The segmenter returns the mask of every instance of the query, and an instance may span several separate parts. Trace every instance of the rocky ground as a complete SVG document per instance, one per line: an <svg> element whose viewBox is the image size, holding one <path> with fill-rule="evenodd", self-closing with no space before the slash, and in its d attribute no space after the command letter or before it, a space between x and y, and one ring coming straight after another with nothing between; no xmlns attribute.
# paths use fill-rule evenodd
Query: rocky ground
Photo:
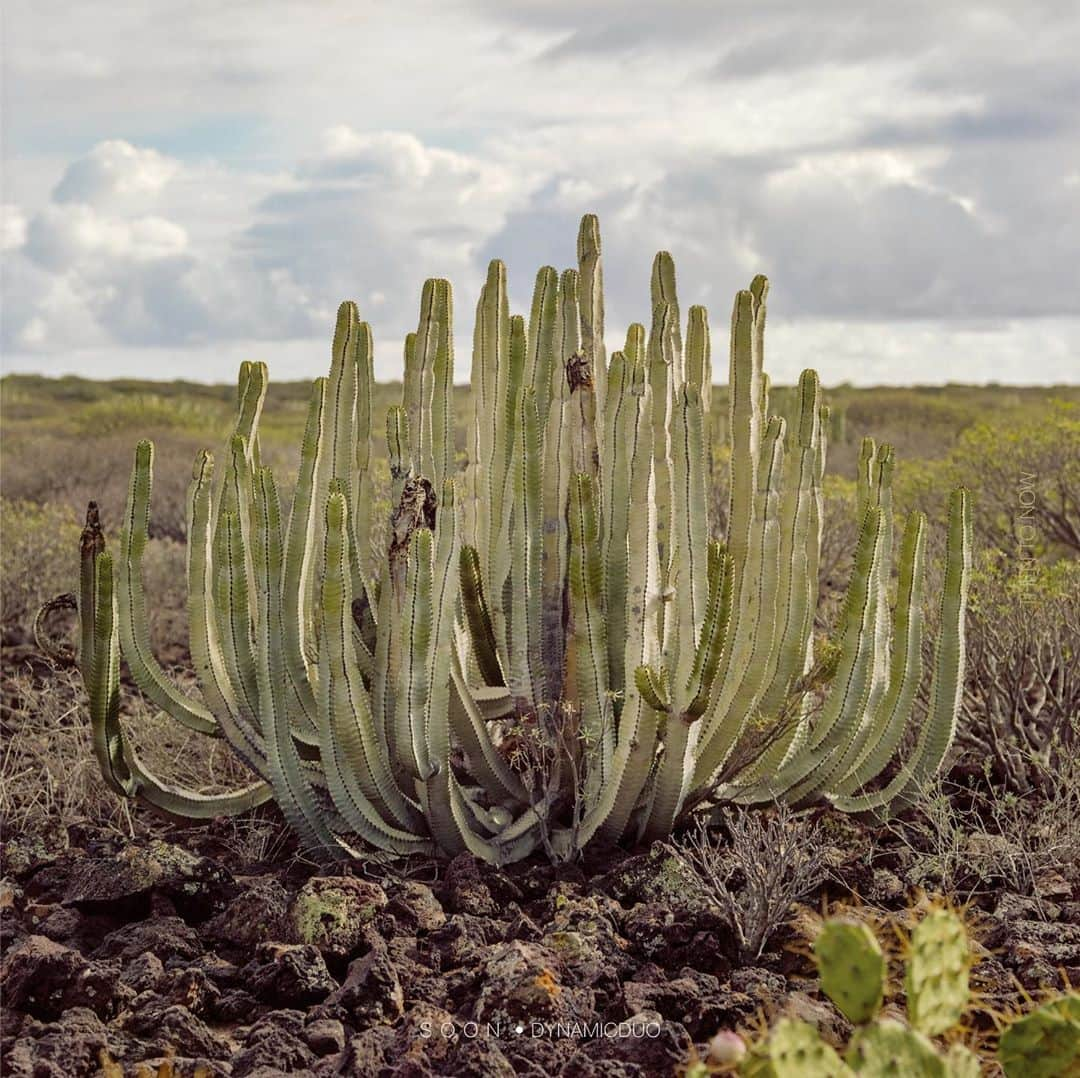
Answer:
<svg viewBox="0 0 1080 1078"><path fill-rule="evenodd" d="M326 876L296 860L241 866L230 864L213 826L124 839L78 826L7 840L0 908L4 952L2 1066L4 1075L125 1075L161 1073L248 1076L279 1075L664 1075L678 1073L718 1028L748 1029L779 1012L794 1013L841 1037L846 1023L818 991L805 944L822 903L859 893L861 915L905 920L911 900L900 853L882 847L873 857L849 856L859 843L846 840L833 853L837 870L821 895L811 896L755 966L733 961L729 932L695 876L665 848L595 855L589 865L553 868L537 860L499 871L462 856L425 877L379 873ZM1002 892L968 911L981 958L975 977L982 1001L973 1021L991 1027L990 1011L1016 1006L1022 986L1033 995L1068 978L1080 984L1080 905L1071 894L1029 898Z"/></svg>

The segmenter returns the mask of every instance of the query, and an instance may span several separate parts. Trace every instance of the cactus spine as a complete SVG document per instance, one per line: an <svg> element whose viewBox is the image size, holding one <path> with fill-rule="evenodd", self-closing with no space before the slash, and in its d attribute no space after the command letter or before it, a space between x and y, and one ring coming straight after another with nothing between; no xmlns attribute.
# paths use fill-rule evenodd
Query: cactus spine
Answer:
<svg viewBox="0 0 1080 1078"><path fill-rule="evenodd" d="M730 507L725 541L709 536L711 345L706 310L691 306L683 339L673 259L662 251L653 263L651 329L632 324L621 350L605 353L600 226L587 215L579 233L575 269L540 269L528 319L510 314L504 265L492 262L477 305L472 358L472 413L463 474L455 466L453 303L448 281L426 282L416 331L406 339L403 395L385 423L393 508L387 545L370 564L373 352L371 333L351 302L338 309L328 376L313 383L292 509L285 517L271 471L260 463L258 427L268 384L265 366L247 362L241 368L235 424L217 461L204 452L195 463L189 503L190 643L202 698L186 696L152 657L141 577L152 486L153 448L139 445L115 566L93 528L84 542L81 651L99 758L112 788L181 815L239 811L273 795L305 846L331 857L353 857L355 840L395 853L465 850L499 863L544 847L563 858L601 832L611 839L660 836L701 799L831 801L846 811L887 814L938 768L952 739L963 668L963 622L971 544L968 495L952 495L941 622L928 709L907 758L894 762L913 717L921 669L926 520L915 514L903 533L896 604L890 607L892 452L867 442L859 472L861 531L841 626L834 641L815 645L813 632L828 418L815 372L803 372L793 424L768 414L769 384L763 369L767 281L759 276L735 298L730 335ZM117 665L121 650L142 692L192 730L226 739L258 781L233 795L212 800L165 787L138 762L119 725ZM508 742L534 747L532 765L509 751Z"/></svg>

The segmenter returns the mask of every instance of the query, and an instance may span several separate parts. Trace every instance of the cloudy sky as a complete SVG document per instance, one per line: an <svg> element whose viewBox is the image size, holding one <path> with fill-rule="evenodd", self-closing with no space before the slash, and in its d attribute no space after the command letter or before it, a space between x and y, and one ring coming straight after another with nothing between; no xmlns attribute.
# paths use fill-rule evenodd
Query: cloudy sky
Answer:
<svg viewBox="0 0 1080 1078"><path fill-rule="evenodd" d="M733 293L758 271L771 276L769 369L780 382L815 364L827 383L1080 381L1080 7L1074 2L926 2L677 0L664 6L611 0L493 0L293 3L247 0L77 4L55 0L6 0L3 42L3 365L5 370L230 381L241 358L266 358L274 378L312 377L324 368L334 307L351 296L375 329L378 374L395 376L425 276L449 276L457 290L459 375L465 377L474 303L488 258L507 260L514 308L525 310L536 267L572 263L577 220L587 210L601 215L611 345L631 320L646 320L650 258L662 246L675 254L684 304L705 303L724 336Z"/></svg>

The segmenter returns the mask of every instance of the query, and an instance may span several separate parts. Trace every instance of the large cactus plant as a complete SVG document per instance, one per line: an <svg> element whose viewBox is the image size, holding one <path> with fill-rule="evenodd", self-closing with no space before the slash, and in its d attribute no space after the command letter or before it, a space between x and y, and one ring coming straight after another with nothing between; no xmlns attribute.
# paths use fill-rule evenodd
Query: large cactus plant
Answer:
<svg viewBox="0 0 1080 1078"><path fill-rule="evenodd" d="M828 417L813 370L800 377L797 424L770 415L763 359L767 282L760 276L735 298L730 345L730 502L725 540L709 536L711 340L705 308L690 307L684 338L672 258L660 252L653 263L651 326L630 325L623 349L606 358L600 242L595 216L580 226L577 270L539 270L529 319L509 314L505 267L493 261L476 310L465 469L455 454L453 305L447 281L426 282L417 331L406 340L403 399L386 421L393 508L385 543L371 559L372 337L351 302L338 310L329 376L314 382L291 511L284 515L272 472L260 463L258 425L268 381L263 364L243 364L235 426L218 459L199 454L190 490L188 579L192 653L202 699L181 693L151 655L140 563L147 540L153 455L149 442L139 445L118 550L108 554L95 518L84 534L80 654L101 768L114 790L182 816L236 813L273 797L307 849L348 858L363 844L398 853L467 850L495 862L521 858L539 845L565 858L599 833L610 839L660 836L701 800L832 802L845 811L887 813L939 767L953 736L964 662L963 631L970 547L968 495L952 494L937 653L925 716L912 719L922 670L925 519L915 513L902 534L895 604L889 604L893 535L890 448L864 444L859 477L861 528L844 612L834 638L815 648L814 623ZM257 780L227 797L205 797L165 785L138 760L119 723L118 665L121 652L143 694L192 730L227 739Z"/></svg>

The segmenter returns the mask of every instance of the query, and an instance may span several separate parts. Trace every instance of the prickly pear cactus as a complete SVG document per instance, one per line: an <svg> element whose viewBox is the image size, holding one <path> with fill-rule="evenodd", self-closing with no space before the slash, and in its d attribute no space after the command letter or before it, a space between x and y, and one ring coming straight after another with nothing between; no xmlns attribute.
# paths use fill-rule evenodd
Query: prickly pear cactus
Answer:
<svg viewBox="0 0 1080 1078"><path fill-rule="evenodd" d="M876 937L865 924L836 920L827 921L814 942L814 952L819 972L821 987L842 1013L853 1023L867 1023L876 1015L883 1001L886 971L886 961Z"/></svg>
<svg viewBox="0 0 1080 1078"><path fill-rule="evenodd" d="M853 1078L853 1072L830 1046L823 1042L814 1028L807 1023L790 1019L782 1019L764 1040L755 1046L741 1064L739 1074L746 1078Z"/></svg>
<svg viewBox="0 0 1080 1078"><path fill-rule="evenodd" d="M1047 1003L1008 1025L1001 1035L999 1046L999 1060L1007 1078L1080 1078L1080 993L1071 993Z"/></svg>
<svg viewBox="0 0 1080 1078"><path fill-rule="evenodd" d="M963 1044L955 1043L950 1046L945 1058L945 1067L948 1078L980 1078L983 1070L978 1056Z"/></svg>
<svg viewBox="0 0 1080 1078"><path fill-rule="evenodd" d="M930 912L918 925L912 935L906 978L909 1020L916 1029L929 1036L936 1036L957 1025L969 1000L970 949L964 925L956 914L943 909Z"/></svg>
<svg viewBox="0 0 1080 1078"><path fill-rule="evenodd" d="M884 1019L856 1031L845 1055L846 1061L861 1078L949 1078L945 1062L937 1053L932 1043L920 1033L895 1020Z"/></svg>

